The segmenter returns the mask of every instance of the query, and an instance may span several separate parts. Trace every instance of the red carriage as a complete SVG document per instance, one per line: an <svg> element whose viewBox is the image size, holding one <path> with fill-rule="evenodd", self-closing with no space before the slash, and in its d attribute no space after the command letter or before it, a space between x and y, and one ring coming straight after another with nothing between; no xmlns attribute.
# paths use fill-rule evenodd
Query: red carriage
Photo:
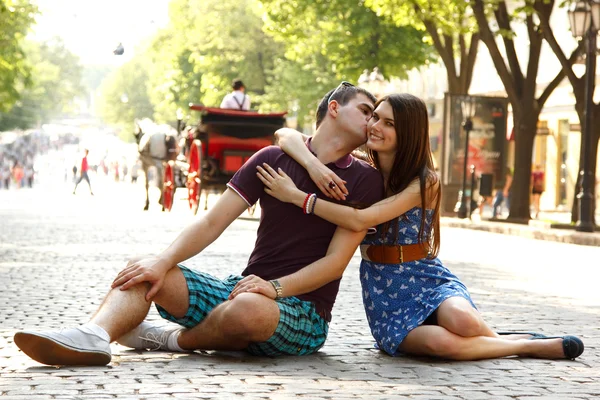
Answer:
<svg viewBox="0 0 600 400"><path fill-rule="evenodd" d="M265 114L257 112L205 107L200 105L191 104L189 109L201 112L198 126L183 129L181 145L183 149L175 161L169 161L164 167L163 205L166 210L171 210L175 191L178 187L186 187L188 192L188 205L195 215L199 207L202 190L206 193L205 199L209 191L225 191L226 184L240 167L256 152L264 147L273 144L274 132L284 126L286 112ZM207 208L207 200L205 200L205 209Z"/></svg>

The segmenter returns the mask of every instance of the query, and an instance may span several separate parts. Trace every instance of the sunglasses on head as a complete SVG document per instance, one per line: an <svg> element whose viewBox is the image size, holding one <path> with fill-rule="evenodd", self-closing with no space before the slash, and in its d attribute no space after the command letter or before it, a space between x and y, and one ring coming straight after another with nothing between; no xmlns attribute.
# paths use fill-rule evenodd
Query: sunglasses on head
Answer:
<svg viewBox="0 0 600 400"><path fill-rule="evenodd" d="M331 102L335 94L343 88L355 87L354 85L349 82L345 81L342 81L331 94L328 99L328 104Z"/></svg>

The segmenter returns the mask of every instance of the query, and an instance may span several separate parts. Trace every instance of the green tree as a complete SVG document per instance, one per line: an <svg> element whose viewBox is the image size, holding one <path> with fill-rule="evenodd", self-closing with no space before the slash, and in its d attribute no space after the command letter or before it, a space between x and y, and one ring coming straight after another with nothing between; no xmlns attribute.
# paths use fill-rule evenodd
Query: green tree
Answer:
<svg viewBox="0 0 600 400"><path fill-rule="evenodd" d="M25 0L0 0L0 112L7 112L19 98L19 94L25 86L30 83L30 65L27 61L23 47L26 35L33 23L38 10L36 6Z"/></svg>
<svg viewBox="0 0 600 400"><path fill-rule="evenodd" d="M104 121L122 128L120 138L126 141L133 141L134 119L153 118L154 114L154 107L150 100L149 90L148 58L141 53L112 73L101 85L101 96L99 104L99 112Z"/></svg>
<svg viewBox="0 0 600 400"><path fill-rule="evenodd" d="M84 92L81 82L82 68L77 57L68 50L60 39L55 39L41 43L28 41L23 47L27 58L32 65L30 87L24 88L20 94L20 98L8 112L0 117L0 130L4 129L19 128L24 129L33 127L47 121L53 117L69 113L74 111L74 101L76 97L81 96Z"/></svg>
<svg viewBox="0 0 600 400"><path fill-rule="evenodd" d="M157 121L164 122L175 120L178 108L185 111L189 103L199 103L202 97L201 86L201 79L202 75L191 60L192 50L187 46L182 31L170 27L156 34L148 51L148 56L151 60L149 67L149 78L153 89L150 93L150 98L155 110L154 117Z"/></svg>
<svg viewBox="0 0 600 400"><path fill-rule="evenodd" d="M530 194L531 156L540 112L552 92L566 76L566 68L561 69L550 83L540 93L538 92L537 77L543 40L543 35L539 20L534 14L533 3L529 0L523 1L522 6L510 12L506 1L487 2L483 0L472 0L474 15L478 24L481 39L487 47L497 72L502 82L512 107L515 136L515 174L511 191L511 203L509 219L520 220L530 220L529 200ZM515 46L514 23L524 23L528 33L529 49L526 69L523 71ZM549 20L555 4L555 0L543 0L536 6L541 14ZM567 61L567 65L572 65L581 49L577 47ZM502 52L497 40L499 36L504 48Z"/></svg>
<svg viewBox="0 0 600 400"><path fill-rule="evenodd" d="M453 94L467 94L472 80L474 67L478 51L479 37L477 25L472 15L468 1L442 0L365 0L365 4L371 8L383 17L392 19L398 26L411 26L418 30L427 32L427 42L432 43L446 69L448 85L448 91Z"/></svg>
<svg viewBox="0 0 600 400"><path fill-rule="evenodd" d="M275 74L279 79L270 88L271 95L283 96L288 101L297 101L301 110L313 110L320 97L329 89L336 86L340 80L355 81L364 69L371 69L377 66L385 76L405 77L407 72L432 60L433 52L430 46L424 42L423 33L411 27L400 26L387 14L378 15L362 1L330 0L312 0L293 2L282 0L262 0L267 16L265 28L268 33L285 45L285 58L276 59Z"/></svg>
<svg viewBox="0 0 600 400"><path fill-rule="evenodd" d="M148 51L150 59L149 74L152 87L151 99L155 107L155 118L160 121L172 121L178 108L186 109L189 103L201 103L211 106L218 106L223 96L231 90L231 80L237 77L241 78L253 100L253 108L264 110L268 107L260 98L272 76L275 60L282 51L280 45L263 32L260 4L255 0L174 0L169 4L170 24L155 37Z"/></svg>

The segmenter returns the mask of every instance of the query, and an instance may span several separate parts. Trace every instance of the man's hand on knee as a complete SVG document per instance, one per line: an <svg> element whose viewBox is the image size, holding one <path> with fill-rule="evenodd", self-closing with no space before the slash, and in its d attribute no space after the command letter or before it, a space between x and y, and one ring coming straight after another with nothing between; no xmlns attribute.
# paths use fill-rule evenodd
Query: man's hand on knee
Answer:
<svg viewBox="0 0 600 400"><path fill-rule="evenodd" d="M150 257L131 261L117 276L111 285L113 289L120 286L120 290L126 290L135 285L145 282L150 283L151 287L146 296L146 301L150 301L158 292L162 287L164 283L164 279L166 274L172 267L169 262L159 257Z"/></svg>
<svg viewBox="0 0 600 400"><path fill-rule="evenodd" d="M252 293L261 294L273 300L277 298L277 293L274 287L270 282L263 279L257 276L253 275L249 275L244 278L238 282L232 291L229 296L229 300L233 299L237 296L242 293Z"/></svg>

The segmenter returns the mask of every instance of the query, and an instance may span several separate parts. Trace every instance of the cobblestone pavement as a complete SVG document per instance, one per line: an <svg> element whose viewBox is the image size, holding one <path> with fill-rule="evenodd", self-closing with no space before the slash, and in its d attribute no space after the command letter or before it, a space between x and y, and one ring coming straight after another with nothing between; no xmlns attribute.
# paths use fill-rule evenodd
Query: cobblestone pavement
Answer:
<svg viewBox="0 0 600 400"><path fill-rule="evenodd" d="M362 308L358 276L359 255L355 255L345 274L336 305L328 342L318 354L306 357L258 358L239 352L197 352L189 354L132 351L113 344L113 361L107 367L63 368L46 367L31 360L18 350L12 341L15 330L55 328L83 323L97 307L113 278L129 256L157 252L166 247L192 218L185 208L184 200L178 200L172 213L160 213L157 207L142 213L142 185L110 184L95 180L95 197L88 196L85 185L76 196L70 195L71 186L58 183L31 190L0 191L0 399L89 399L246 398L417 399L591 399L600 396L600 362L598 354L600 335L600 298L597 287L600 276L600 248L542 241L464 229L443 228L441 260L465 281L485 319L497 330L537 330L547 334L577 334L585 340L586 352L576 361L553 361L529 359L503 359L473 362L450 362L408 357L393 358L375 350ZM257 220L239 219L207 250L189 263L221 277L241 271L253 246Z"/></svg>

